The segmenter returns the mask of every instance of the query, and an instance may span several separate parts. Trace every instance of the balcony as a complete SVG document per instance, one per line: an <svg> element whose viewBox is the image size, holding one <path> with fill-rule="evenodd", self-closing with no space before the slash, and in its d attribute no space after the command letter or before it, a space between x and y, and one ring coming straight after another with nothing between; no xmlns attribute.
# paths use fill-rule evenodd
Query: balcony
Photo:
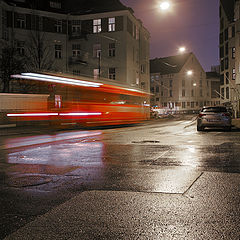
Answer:
<svg viewBox="0 0 240 240"><path fill-rule="evenodd" d="M87 65L87 61L85 60L87 60L85 56L75 56L73 57L69 57L69 64L72 65L80 64L83 65Z"/></svg>

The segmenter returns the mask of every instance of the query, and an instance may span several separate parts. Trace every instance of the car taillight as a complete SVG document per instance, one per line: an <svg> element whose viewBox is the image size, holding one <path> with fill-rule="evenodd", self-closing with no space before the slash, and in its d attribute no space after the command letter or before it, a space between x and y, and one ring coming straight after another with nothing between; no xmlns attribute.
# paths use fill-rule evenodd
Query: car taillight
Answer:
<svg viewBox="0 0 240 240"><path fill-rule="evenodd" d="M201 114L200 112L199 117L202 117L206 115L207 114Z"/></svg>

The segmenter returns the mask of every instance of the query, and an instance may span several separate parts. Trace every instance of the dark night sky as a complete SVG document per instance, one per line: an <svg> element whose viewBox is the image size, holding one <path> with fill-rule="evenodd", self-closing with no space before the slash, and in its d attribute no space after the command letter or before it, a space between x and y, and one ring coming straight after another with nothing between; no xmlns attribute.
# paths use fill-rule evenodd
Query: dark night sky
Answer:
<svg viewBox="0 0 240 240"><path fill-rule="evenodd" d="M209 71L212 65L218 65L218 43L219 27L218 18L219 0L169 0L172 4L171 11L164 13L157 9L156 5L161 0L119 0L125 5L132 8L136 17L142 20L144 26L147 28L151 35L150 46L150 58L160 57L164 57L178 54L178 47L184 45L187 49L188 52L193 52L197 57L205 71Z"/></svg>

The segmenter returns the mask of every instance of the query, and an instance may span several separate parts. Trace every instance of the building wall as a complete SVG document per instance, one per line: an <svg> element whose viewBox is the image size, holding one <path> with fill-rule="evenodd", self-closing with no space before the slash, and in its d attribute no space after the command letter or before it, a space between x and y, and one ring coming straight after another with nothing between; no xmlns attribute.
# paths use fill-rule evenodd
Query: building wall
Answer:
<svg viewBox="0 0 240 240"><path fill-rule="evenodd" d="M220 12L219 10L220 26L219 46L220 54L220 84L221 104L228 105L232 105L236 115L239 110L239 106L238 101L239 97L238 90L240 82L239 79L239 50L239 37L238 33L240 29L238 21L229 20L223 7L220 1ZM236 1L235 12L235 20L239 19L239 3L240 2ZM229 4L232 4L229 0Z"/></svg>
<svg viewBox="0 0 240 240"><path fill-rule="evenodd" d="M30 52L33 39L40 38L45 49L45 65L40 70L48 70L59 72L67 72L79 75L94 77L94 69L100 69L100 77L113 80L120 83L125 83L149 91L149 40L150 36L147 30L143 27L142 23L133 16L128 10L82 15L71 15L27 9L18 7L10 6L1 2L3 8L6 12L6 27L8 31L8 37L5 42L9 44L13 41L23 49L25 55ZM93 32L93 19L101 19L101 32L97 33ZM111 17L115 19L115 30L110 32L108 28L108 21ZM81 32L77 34L73 30L73 24L80 23ZM109 46L115 45L115 56L109 56ZM95 55L96 46L100 47L100 58ZM145 65L145 69L141 74L141 65ZM76 56L73 50L79 50ZM112 72L114 68L115 73Z"/></svg>
<svg viewBox="0 0 240 240"><path fill-rule="evenodd" d="M206 74L203 69L196 57L192 53L182 68L180 72L176 73L171 73L163 75L160 73L151 73L151 92L155 95L151 97L151 106L182 111L183 110L197 110L204 105L209 105L210 101L211 85L206 79ZM187 75L188 70L192 70L193 74L191 76ZM157 92L157 87L159 87L159 92ZM170 82L172 82L172 87L170 83Z"/></svg>

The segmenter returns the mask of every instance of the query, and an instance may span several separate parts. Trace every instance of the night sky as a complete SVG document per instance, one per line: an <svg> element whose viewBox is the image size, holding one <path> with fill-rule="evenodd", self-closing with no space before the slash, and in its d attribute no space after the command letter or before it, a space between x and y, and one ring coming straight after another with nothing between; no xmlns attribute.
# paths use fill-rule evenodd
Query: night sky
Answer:
<svg viewBox="0 0 240 240"><path fill-rule="evenodd" d="M178 54L178 47L183 46L187 47L187 52L193 52L199 60L205 71L210 71L211 65L219 65L218 54L219 22L218 18L219 6L219 0L169 0L172 4L172 8L167 12L163 12L157 9L157 4L161 0L119 0L125 5L132 8L136 17L142 20L144 26L147 28L151 35L150 46L150 58L171 56Z"/></svg>

